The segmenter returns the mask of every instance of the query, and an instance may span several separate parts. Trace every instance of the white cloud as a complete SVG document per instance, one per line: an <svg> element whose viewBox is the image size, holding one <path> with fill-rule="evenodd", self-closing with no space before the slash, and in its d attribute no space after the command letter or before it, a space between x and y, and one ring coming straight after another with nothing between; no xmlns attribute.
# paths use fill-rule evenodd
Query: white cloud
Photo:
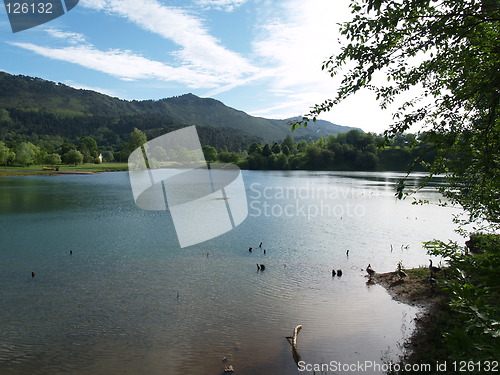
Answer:
<svg viewBox="0 0 500 375"><path fill-rule="evenodd" d="M172 59L170 63L155 61L129 51L111 49L107 51L98 50L88 42L82 34L68 32L53 28L46 30L52 37L65 40L74 46L59 48L37 46L29 43L10 43L47 57L77 64L92 69L106 73L125 81L148 79L156 79L181 83L191 88L216 88L219 93L250 82L263 74L262 70L256 67L240 55L223 47L218 39L209 34L201 19L182 9L162 5L156 0L83 0L79 3L85 7L122 17L142 28L176 43L180 48L171 52ZM243 1L218 0L214 2L229 6Z"/></svg>
<svg viewBox="0 0 500 375"><path fill-rule="evenodd" d="M91 8L97 10L102 10L106 8L107 2L106 0L80 0L79 3L80 6L85 6L83 7Z"/></svg>
<svg viewBox="0 0 500 375"><path fill-rule="evenodd" d="M322 63L341 48L337 40L340 36L338 23L347 21L352 18L347 0L265 0L258 36L253 43L255 58L275 73L270 82L267 92L274 99L269 102L278 104L248 111L254 115L282 118L307 113L313 105L333 97L340 82L340 78L331 78L327 72L321 70ZM389 113L381 111L370 93L365 92L356 95L322 116L322 118L344 125L357 126L368 129L367 124L381 131L392 121Z"/></svg>
<svg viewBox="0 0 500 375"><path fill-rule="evenodd" d="M86 43L86 40L84 35L79 33L67 32L54 28L45 29L45 31L51 36L55 38L67 40L69 43L74 44Z"/></svg>
<svg viewBox="0 0 500 375"><path fill-rule="evenodd" d="M229 12L233 11L236 8L242 5L248 1L246 0L196 0L196 4L204 8L209 9L213 8L219 10L223 10Z"/></svg>
<svg viewBox="0 0 500 375"><path fill-rule="evenodd" d="M341 12L342 8L338 1L324 0L292 0L282 3L276 3L274 6L276 10L275 14L279 14L261 25L260 35L253 43L254 52L260 59L265 60L273 64L279 72L274 81L274 89L284 90L299 86L325 86L329 76L321 70L322 63L337 49L336 45L338 22L345 16L345 12Z"/></svg>
<svg viewBox="0 0 500 375"><path fill-rule="evenodd" d="M83 45L60 48L50 48L38 46L30 43L9 43L31 51L46 57L73 63L114 76L120 79L126 80L155 79L165 81L175 81L183 83L192 88L212 88L220 84L221 78L218 76L201 73L185 67L172 67L160 62L148 59L126 50L117 50L101 51L96 49L92 46Z"/></svg>
<svg viewBox="0 0 500 375"><path fill-rule="evenodd" d="M218 39L209 34L201 19L183 9L163 5L155 0L82 0L81 5L98 10L104 9L111 14L120 16L134 23L143 29L159 35L178 44L181 48L173 54L184 66L209 73L222 75L227 79L237 79L257 73L259 69L251 64L248 60L238 54L223 47Z"/></svg>

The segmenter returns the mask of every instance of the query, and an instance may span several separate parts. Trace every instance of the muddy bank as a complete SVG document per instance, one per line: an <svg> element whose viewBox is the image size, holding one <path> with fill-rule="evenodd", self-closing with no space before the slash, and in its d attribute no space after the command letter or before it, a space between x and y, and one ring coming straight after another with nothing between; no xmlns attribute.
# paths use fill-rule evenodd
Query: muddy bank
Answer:
<svg viewBox="0 0 500 375"><path fill-rule="evenodd" d="M408 276L401 278L394 272L379 274L375 274L372 278L374 282L385 287L395 300L409 304L429 308L438 303L443 302L445 296L439 287L439 278L437 285L431 285L428 280L429 272L427 268L419 268L415 269L405 270Z"/></svg>
<svg viewBox="0 0 500 375"><path fill-rule="evenodd" d="M423 308L421 312L415 318L415 329L412 335L404 345L407 353L401 358L401 362L406 364L427 363L435 356L435 348L439 346L441 342L440 331L439 327L441 319L449 314L447 303L448 299L446 295L440 288L439 284L443 276L436 276L437 284L432 285L429 281L429 270L425 268L405 270L407 277L401 278L394 272L373 275L373 281L385 287L390 294L395 300L412 305L419 306Z"/></svg>

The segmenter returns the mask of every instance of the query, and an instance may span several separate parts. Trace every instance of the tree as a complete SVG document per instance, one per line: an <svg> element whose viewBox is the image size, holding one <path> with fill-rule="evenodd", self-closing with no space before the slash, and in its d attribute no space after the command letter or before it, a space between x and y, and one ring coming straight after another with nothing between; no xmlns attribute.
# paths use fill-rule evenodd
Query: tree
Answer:
<svg viewBox="0 0 500 375"><path fill-rule="evenodd" d="M290 150L288 146L284 144L283 146L282 144L282 153L288 156L289 154L290 156Z"/></svg>
<svg viewBox="0 0 500 375"><path fill-rule="evenodd" d="M303 140L302 139L299 143L298 141L297 147L297 151L302 152L303 152L307 149L308 145L307 141Z"/></svg>
<svg viewBox="0 0 500 375"><path fill-rule="evenodd" d="M271 156L273 152L272 152L271 148L268 143L265 144L262 150L262 156L267 157Z"/></svg>
<svg viewBox="0 0 500 375"><path fill-rule="evenodd" d="M112 151L104 151L102 152L103 160L106 162L113 162L114 160L114 155Z"/></svg>
<svg viewBox="0 0 500 375"><path fill-rule="evenodd" d="M438 146L439 152L434 162L428 166L430 174L442 173L446 175L448 184L440 190L450 201L461 205L469 215L467 222L485 221L495 228L500 228L500 122L499 118L500 56L500 8L497 1L489 0L444 0L436 3L428 0L404 1L380 0L361 0L350 3L354 18L341 26L341 33L347 40L339 53L325 61L322 67L333 76L343 74L343 78L334 98L314 106L308 115L293 126L306 125L309 118L313 119L363 88L373 91L382 108L386 108L407 91L412 99L406 100L394 112L395 121L386 132L388 139L416 124L427 126L427 138ZM404 196L405 183L401 181L398 196Z"/></svg>
<svg viewBox="0 0 500 375"><path fill-rule="evenodd" d="M67 153L68 151L77 149L75 148L77 147L73 144L65 142L58 147L57 146L56 152L61 156Z"/></svg>
<svg viewBox="0 0 500 375"><path fill-rule="evenodd" d="M23 165L28 166L35 163L36 158L37 154L40 150L38 147L29 142L21 142L16 148L16 162Z"/></svg>
<svg viewBox="0 0 500 375"><path fill-rule="evenodd" d="M293 137L289 134L287 134L283 141L283 146L287 146L290 151L294 150L295 144Z"/></svg>
<svg viewBox="0 0 500 375"><path fill-rule="evenodd" d="M82 164L84 158L81 152L77 150L70 150L65 155L64 154L62 160L63 158L64 163L69 164L71 164L75 166L79 164Z"/></svg>
<svg viewBox="0 0 500 375"><path fill-rule="evenodd" d="M238 155L234 152L220 152L218 155L219 162L220 161L224 163L230 163L237 164L239 160L239 159Z"/></svg>
<svg viewBox="0 0 500 375"><path fill-rule="evenodd" d="M86 136L79 139L78 150L83 154L85 163L86 162L93 162L98 156L98 149L97 142L93 138L89 136Z"/></svg>
<svg viewBox="0 0 500 375"><path fill-rule="evenodd" d="M9 148L1 141L0 142L0 164L5 166L9 164L14 160L16 156L14 152Z"/></svg>
<svg viewBox="0 0 500 375"><path fill-rule="evenodd" d="M256 154L261 154L262 150L261 146L257 142L253 142L249 147L248 152L249 155Z"/></svg>
<svg viewBox="0 0 500 375"><path fill-rule="evenodd" d="M134 128L132 132L130 134L130 139L127 145L127 149L129 154L133 151L147 142L147 138L145 134L140 130L136 128Z"/></svg>
<svg viewBox="0 0 500 375"><path fill-rule="evenodd" d="M49 154L48 154L46 150L41 148L38 148L38 150L35 155L35 164L41 164L45 163L45 160Z"/></svg>
<svg viewBox="0 0 500 375"><path fill-rule="evenodd" d="M277 154L276 164L276 168L279 170L285 170L289 169L288 157L284 154L279 154L278 156ZM286 145L285 147L287 147Z"/></svg>
<svg viewBox="0 0 500 375"><path fill-rule="evenodd" d="M281 148L278 142L274 142L274 143L271 149L274 154L278 154L281 153Z"/></svg>
<svg viewBox="0 0 500 375"><path fill-rule="evenodd" d="M61 164L62 162L61 156L59 154L51 153L53 154L48 154L45 158L45 163L48 164L52 165Z"/></svg>
<svg viewBox="0 0 500 375"><path fill-rule="evenodd" d="M213 147L209 145L205 145L207 146L203 146L202 148L205 158L207 162L213 162L217 160L217 150Z"/></svg>

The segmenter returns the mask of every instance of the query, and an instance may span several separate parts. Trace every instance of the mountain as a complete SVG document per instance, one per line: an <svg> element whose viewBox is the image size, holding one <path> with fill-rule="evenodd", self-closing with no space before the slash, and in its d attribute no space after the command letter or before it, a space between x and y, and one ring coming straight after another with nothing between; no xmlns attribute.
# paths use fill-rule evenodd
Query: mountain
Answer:
<svg viewBox="0 0 500 375"><path fill-rule="evenodd" d="M321 120L290 133L289 119L277 120L251 116L242 111L227 106L217 100L209 98L201 98L191 94L157 100L124 100L88 90L76 89L63 84L32 77L19 75L15 76L0 71L0 140L8 132L43 135L60 136L67 138L89 135L94 136L109 130L119 136L128 133L134 126L155 136L168 126L194 125L227 131L231 134L237 134L248 139L259 139L271 142L276 140L281 141L288 133L297 139L310 139L348 131L355 128L342 126Z"/></svg>

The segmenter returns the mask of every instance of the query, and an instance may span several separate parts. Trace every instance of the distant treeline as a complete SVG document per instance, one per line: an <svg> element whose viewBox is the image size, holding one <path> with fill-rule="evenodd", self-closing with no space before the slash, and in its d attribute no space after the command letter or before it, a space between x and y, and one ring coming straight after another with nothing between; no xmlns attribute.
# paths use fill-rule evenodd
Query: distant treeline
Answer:
<svg viewBox="0 0 500 375"><path fill-rule="evenodd" d="M278 170L362 170L370 171L391 170L406 170L416 158L421 161L414 166L413 170L425 170L424 164L432 162L436 151L435 146L425 133L419 136L411 134L401 134L391 139L371 133L365 133L355 130L310 141L302 140L297 142L288 134L282 142L267 143L253 142L247 147L249 140L238 134L234 135L231 131L207 127L197 127L206 160L212 162L217 161L237 164L243 169ZM159 129L152 126L144 131L133 128L129 134L121 134L119 139L114 139L103 137L82 136L71 142L59 135L29 136L3 134L5 141L0 141L0 165L61 164L59 163L74 164L100 162L99 153L105 162L126 162L131 151L146 141L182 127L173 124ZM118 127L130 130L134 122ZM4 133L6 128L0 127Z"/></svg>
<svg viewBox="0 0 500 375"><path fill-rule="evenodd" d="M430 143L425 134L418 137L412 134L401 134L391 139L371 133L364 133L357 130L352 130L348 132L321 138L316 141L302 141L295 143L292 137L288 136L280 143L268 144L252 143L247 151L247 155L243 159L234 153L223 153L218 155L218 160L236 162L245 169L280 170L294 170L298 169L313 170L344 170L348 171L357 170L369 171L392 170L407 170L413 161L418 159L422 162L416 164L414 170L425 170L424 164L433 160L435 153L434 145Z"/></svg>

